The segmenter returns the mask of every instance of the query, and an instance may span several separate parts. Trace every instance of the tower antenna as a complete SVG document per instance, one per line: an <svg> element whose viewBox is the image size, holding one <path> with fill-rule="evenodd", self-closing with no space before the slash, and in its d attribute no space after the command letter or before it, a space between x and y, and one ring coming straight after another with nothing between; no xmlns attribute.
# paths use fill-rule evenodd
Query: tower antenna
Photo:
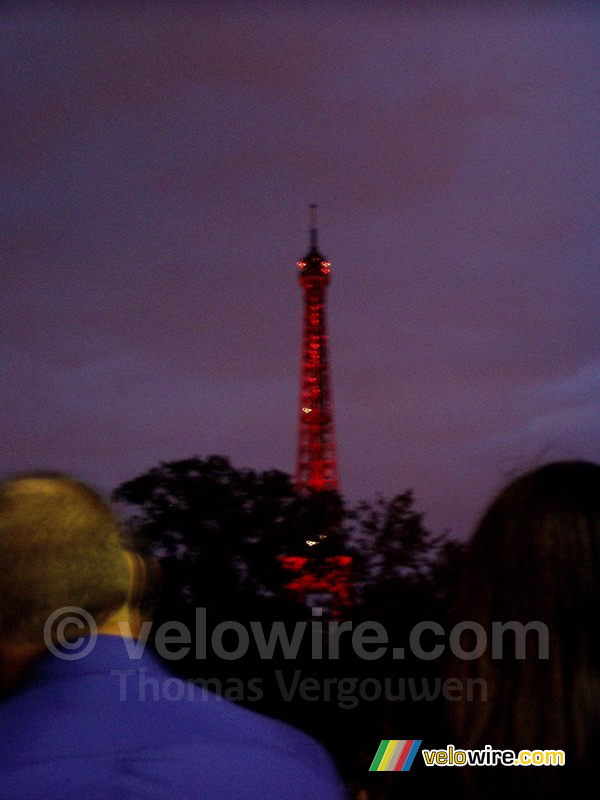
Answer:
<svg viewBox="0 0 600 800"><path fill-rule="evenodd" d="M317 250L317 240L318 236L317 219L317 211L318 205L312 202L309 207L310 209L310 242L311 250Z"/></svg>

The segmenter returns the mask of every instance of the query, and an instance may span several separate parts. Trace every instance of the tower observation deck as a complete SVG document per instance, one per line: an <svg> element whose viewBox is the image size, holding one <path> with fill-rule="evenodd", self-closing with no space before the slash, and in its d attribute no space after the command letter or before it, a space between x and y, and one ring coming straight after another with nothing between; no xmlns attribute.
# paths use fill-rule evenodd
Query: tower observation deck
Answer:
<svg viewBox="0 0 600 800"><path fill-rule="evenodd" d="M333 406L331 394L328 355L328 339L326 323L326 302L325 295L329 280L331 266L318 249L318 235L315 204L311 204L310 249L306 256L297 263L299 270L299 281L304 293L303 332L302 339L299 426L295 483L298 490L311 489L317 491L338 490L338 480L333 421Z"/></svg>

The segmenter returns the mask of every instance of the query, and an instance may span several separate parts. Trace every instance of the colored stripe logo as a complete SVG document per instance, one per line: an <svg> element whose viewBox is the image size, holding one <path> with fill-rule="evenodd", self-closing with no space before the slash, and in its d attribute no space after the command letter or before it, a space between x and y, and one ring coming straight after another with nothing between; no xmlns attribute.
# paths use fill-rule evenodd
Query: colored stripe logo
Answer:
<svg viewBox="0 0 600 800"><path fill-rule="evenodd" d="M370 771L408 771L410 768L423 740L382 740L379 746L369 770Z"/></svg>

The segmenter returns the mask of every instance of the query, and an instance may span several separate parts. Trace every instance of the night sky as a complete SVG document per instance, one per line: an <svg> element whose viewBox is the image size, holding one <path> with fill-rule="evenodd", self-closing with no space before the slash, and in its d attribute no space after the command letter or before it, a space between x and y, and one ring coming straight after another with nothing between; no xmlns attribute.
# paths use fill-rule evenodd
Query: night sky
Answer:
<svg viewBox="0 0 600 800"><path fill-rule="evenodd" d="M341 490L350 502L412 487L432 529L466 533L494 491L511 475L552 458L600 458L600 5L593 3L406 3L256 3L243 5L88 3L14 3L0 12L2 206L0 436L3 473L32 468L61 469L91 481L105 491L163 461L214 453L229 455L236 466L295 470L302 300L295 263L308 249L308 203L319 203L320 249L332 263L328 316Z"/></svg>

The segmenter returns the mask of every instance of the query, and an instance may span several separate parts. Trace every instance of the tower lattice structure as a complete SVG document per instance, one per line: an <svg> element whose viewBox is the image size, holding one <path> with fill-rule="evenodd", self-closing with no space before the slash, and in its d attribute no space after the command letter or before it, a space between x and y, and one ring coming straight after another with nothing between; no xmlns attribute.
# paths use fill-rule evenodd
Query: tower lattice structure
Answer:
<svg viewBox="0 0 600 800"><path fill-rule="evenodd" d="M330 384L326 319L326 290L328 286L331 266L318 249L316 217L316 205L311 205L310 249L305 258L298 262L299 280L304 296L298 445L295 484L297 492L338 491L338 478L333 421L333 405ZM285 589L306 605L324 605L328 613L337 618L349 606L352 594L351 556L337 553L332 541L335 536L337 523L330 523L325 528L311 531L309 537L296 553L280 556L279 561L290 574Z"/></svg>
<svg viewBox="0 0 600 800"><path fill-rule="evenodd" d="M310 249L306 256L297 263L299 270L299 281L304 293L304 300L298 445L295 481L297 490L310 489L317 491L338 490L338 479L333 420L333 406L330 383L326 318L326 290L329 283L331 265L319 251L317 242L316 205L311 204Z"/></svg>

